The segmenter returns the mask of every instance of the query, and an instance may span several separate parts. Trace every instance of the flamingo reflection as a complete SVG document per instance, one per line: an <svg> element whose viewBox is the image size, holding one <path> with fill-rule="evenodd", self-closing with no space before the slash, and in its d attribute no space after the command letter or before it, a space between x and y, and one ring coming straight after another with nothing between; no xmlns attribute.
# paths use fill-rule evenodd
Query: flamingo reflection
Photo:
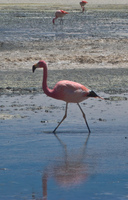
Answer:
<svg viewBox="0 0 128 200"><path fill-rule="evenodd" d="M53 177L58 184L62 187L66 187L67 188L77 186L82 183L86 181L89 175L88 172L88 166L87 164L83 162L85 158L86 154L85 155L87 145L89 138L90 134L88 134L88 135L81 150L78 154L79 155L72 155L71 158L68 154L67 147L58 136L58 135L55 134L56 139L58 140L62 147L64 151L64 158L63 162L60 163L62 164L55 164L52 166L46 168L43 173L42 180L43 198L43 200L47 200L47 183L49 178Z"/></svg>

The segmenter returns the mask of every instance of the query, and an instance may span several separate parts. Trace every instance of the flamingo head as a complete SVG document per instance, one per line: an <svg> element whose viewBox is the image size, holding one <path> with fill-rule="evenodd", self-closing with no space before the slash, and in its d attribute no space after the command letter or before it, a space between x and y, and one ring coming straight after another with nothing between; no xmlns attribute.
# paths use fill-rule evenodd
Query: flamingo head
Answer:
<svg viewBox="0 0 128 200"><path fill-rule="evenodd" d="M40 60L40 61L32 66L32 68L33 74L36 69L37 68L45 68L47 65L45 61L44 60Z"/></svg>
<svg viewBox="0 0 128 200"><path fill-rule="evenodd" d="M86 1L82 1L82 3L86 3L85 4L89 2Z"/></svg>
<svg viewBox="0 0 128 200"><path fill-rule="evenodd" d="M86 96L88 97L99 98L103 100L105 99L97 95L94 91L90 91L88 95Z"/></svg>

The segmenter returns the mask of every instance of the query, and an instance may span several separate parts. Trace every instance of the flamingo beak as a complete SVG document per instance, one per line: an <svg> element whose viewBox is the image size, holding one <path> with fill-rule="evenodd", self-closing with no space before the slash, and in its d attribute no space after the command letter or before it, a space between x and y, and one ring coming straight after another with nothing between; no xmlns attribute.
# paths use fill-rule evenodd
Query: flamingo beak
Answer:
<svg viewBox="0 0 128 200"><path fill-rule="evenodd" d="M106 100L102 97L98 96L95 98L101 98L99 99Z"/></svg>
<svg viewBox="0 0 128 200"><path fill-rule="evenodd" d="M36 69L37 68L36 65L33 65L32 68L33 74Z"/></svg>
<svg viewBox="0 0 128 200"><path fill-rule="evenodd" d="M94 91L90 91L88 95L86 96L90 97L99 98L103 100L105 99L97 95Z"/></svg>

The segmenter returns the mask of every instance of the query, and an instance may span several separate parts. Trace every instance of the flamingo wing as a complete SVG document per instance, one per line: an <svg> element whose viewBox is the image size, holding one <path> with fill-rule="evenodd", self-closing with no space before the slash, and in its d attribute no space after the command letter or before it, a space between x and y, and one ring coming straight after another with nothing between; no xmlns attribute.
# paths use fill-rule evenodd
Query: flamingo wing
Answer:
<svg viewBox="0 0 128 200"><path fill-rule="evenodd" d="M53 90L54 98L66 101L67 102L78 103L86 99L88 94L90 90L88 89L84 86L80 84L75 82L69 81L63 80L65 81L59 81L55 86Z"/></svg>
<svg viewBox="0 0 128 200"><path fill-rule="evenodd" d="M60 13L67 14L69 13L63 10L59 10L62 12Z"/></svg>

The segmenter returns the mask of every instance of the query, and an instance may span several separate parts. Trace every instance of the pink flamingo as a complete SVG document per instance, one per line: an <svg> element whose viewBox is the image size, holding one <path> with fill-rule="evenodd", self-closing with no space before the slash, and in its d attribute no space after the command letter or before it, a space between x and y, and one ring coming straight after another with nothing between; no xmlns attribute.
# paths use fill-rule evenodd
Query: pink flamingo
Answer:
<svg viewBox="0 0 128 200"><path fill-rule="evenodd" d="M82 12L86 11L85 10L85 7L84 6L89 2L85 1L81 1L80 3L81 9L82 7Z"/></svg>
<svg viewBox="0 0 128 200"><path fill-rule="evenodd" d="M53 89L49 89L47 85L47 65L45 61L42 60L37 63L38 64L33 65L32 70L34 72L36 68L43 68L43 75L42 88L45 94L50 97L60 100L62 100L66 102L66 106L65 113L62 119L54 130L53 133L54 133L67 116L68 103L77 103L83 115L83 117L87 126L89 133L91 132L87 122L85 114L82 109L79 103L88 98L91 97L103 99L102 97L98 96L95 92L90 90L83 85L82 85L79 83L67 80L64 80L57 82Z"/></svg>
<svg viewBox="0 0 128 200"><path fill-rule="evenodd" d="M53 24L55 24L55 20L58 18L61 18L61 22L62 21L62 17L67 14L69 13L67 12L62 10L58 10L57 12L56 10L55 17L54 19L53 17Z"/></svg>

